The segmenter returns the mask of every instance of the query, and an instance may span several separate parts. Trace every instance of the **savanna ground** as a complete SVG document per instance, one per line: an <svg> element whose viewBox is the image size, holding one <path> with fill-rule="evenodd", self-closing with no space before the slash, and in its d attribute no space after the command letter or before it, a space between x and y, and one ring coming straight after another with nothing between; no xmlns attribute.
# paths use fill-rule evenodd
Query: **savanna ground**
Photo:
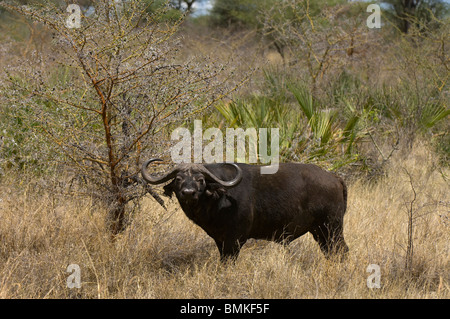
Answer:
<svg viewBox="0 0 450 319"><path fill-rule="evenodd" d="M284 39L286 23L264 25L263 30L279 30L279 42L286 44L284 57L252 28L230 27L209 28L201 18L181 25L182 40L176 42L177 64L198 55L219 63L223 70L231 66L234 73L217 79L230 87L246 78L239 89L194 117L177 119L174 125L187 125L200 116L204 127L280 127L281 161L311 162L341 174L348 184L348 205L344 223L344 235L350 251L345 261L327 260L309 233L285 247L271 242L250 240L244 245L236 263L221 264L215 242L186 217L175 199L164 198L166 210L150 194L127 203L127 227L112 240L106 220L111 208L101 198L103 188L83 188L83 178L73 179L77 172L48 137L38 129L52 124L55 135L67 133L63 142L85 135L89 149L99 160L105 153L105 142L91 136L105 136L96 123L71 121L63 112L71 113L76 120L80 114L44 99L33 101L31 92L61 92L61 96L83 100L89 89L71 78L73 69L56 61L44 65L41 55L60 56L59 43L42 25L13 14L0 24L0 67L10 73L0 75L0 116L0 298L446 298L450 297L450 220L448 88L448 16L438 29L413 31L403 36L385 24L381 30L368 30L362 22L367 17L343 1L331 1L342 6L331 26L346 31L336 35L327 20L331 11L323 10L326 20L317 12L298 24L307 28L295 38ZM139 160L157 156L170 135L170 124L155 140L156 147L137 154ZM79 265L81 288L68 289L68 265ZM379 265L380 288L368 288L374 280L368 265ZM47 91L24 88L16 83L33 86L34 75L39 81L38 88L50 83ZM278 14L275 9L265 9L268 17ZM174 81L173 88L187 84ZM162 187L154 187L157 193L162 195ZM21 108L20 101L31 104Z"/></svg>
<svg viewBox="0 0 450 319"><path fill-rule="evenodd" d="M0 223L1 244L0 293L1 298L273 298L449 298L450 236L450 221L447 206L442 206L450 194L448 185L438 171L432 169L433 155L423 144L417 144L409 156L392 162L384 178L374 185L356 181L349 184L349 197L344 229L350 252L346 261L342 263L325 259L311 235L307 234L286 247L267 241L250 241L244 246L236 263L222 265L214 242L202 230L187 219L175 201L169 201L167 212L151 197L145 199L126 231L113 244L109 241L104 222L104 212L90 201L73 198L61 198L50 191L37 191L33 181L23 182L6 177L1 186ZM402 169L407 169L411 176L417 197L413 204L414 222L413 238L414 252L410 269L404 270L407 245L408 211L414 196L409 177ZM81 288L67 289L68 264L79 264L81 272ZM380 288L368 289L367 280L371 273L366 270L370 264L380 265Z"/></svg>

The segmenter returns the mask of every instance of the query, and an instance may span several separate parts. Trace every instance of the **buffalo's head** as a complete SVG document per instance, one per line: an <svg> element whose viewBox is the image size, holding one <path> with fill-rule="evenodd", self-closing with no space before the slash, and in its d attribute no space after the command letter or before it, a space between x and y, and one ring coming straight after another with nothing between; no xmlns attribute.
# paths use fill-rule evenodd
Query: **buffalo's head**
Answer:
<svg viewBox="0 0 450 319"><path fill-rule="evenodd" d="M155 185L163 183L172 180L168 185L164 186L165 194L170 197L174 191L180 203L190 205L196 203L204 196L211 197L217 199L226 192L226 189L238 185L242 179L242 170L235 163L224 163L224 165L231 165L236 171L236 175L231 181L224 181L207 169L201 164L181 164L177 166L172 170L159 177L155 177L148 173L147 167L151 163L157 161L162 161L159 159L149 159L142 165L141 172L142 176L147 183Z"/></svg>

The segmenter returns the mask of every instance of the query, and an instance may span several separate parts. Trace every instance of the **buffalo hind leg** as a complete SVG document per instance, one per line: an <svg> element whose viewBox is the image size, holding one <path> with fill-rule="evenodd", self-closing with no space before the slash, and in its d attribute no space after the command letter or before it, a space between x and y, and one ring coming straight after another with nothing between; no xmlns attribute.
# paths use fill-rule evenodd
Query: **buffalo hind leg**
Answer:
<svg viewBox="0 0 450 319"><path fill-rule="evenodd" d="M244 241L234 240L236 241L224 241L224 242L217 240L215 240L217 246L220 254L220 261L223 262L228 262L226 261L231 260L234 262L237 258L239 254L241 246L245 243L245 239Z"/></svg>
<svg viewBox="0 0 450 319"><path fill-rule="evenodd" d="M314 238L318 243L322 251L327 258L332 256L336 256L340 257L340 261L344 259L349 250L349 249L344 239L342 222L336 222L334 223L329 223L318 226L311 231Z"/></svg>

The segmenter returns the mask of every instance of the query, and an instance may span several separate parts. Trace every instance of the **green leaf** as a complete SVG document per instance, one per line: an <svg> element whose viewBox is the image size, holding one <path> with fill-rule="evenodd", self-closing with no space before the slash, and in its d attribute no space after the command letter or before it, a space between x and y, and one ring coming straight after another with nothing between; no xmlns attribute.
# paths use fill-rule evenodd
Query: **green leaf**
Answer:
<svg viewBox="0 0 450 319"><path fill-rule="evenodd" d="M425 106L422 113L421 120L422 125L427 128L432 128L436 123L450 115L450 109L446 108L444 105L436 103L431 104L431 103Z"/></svg>

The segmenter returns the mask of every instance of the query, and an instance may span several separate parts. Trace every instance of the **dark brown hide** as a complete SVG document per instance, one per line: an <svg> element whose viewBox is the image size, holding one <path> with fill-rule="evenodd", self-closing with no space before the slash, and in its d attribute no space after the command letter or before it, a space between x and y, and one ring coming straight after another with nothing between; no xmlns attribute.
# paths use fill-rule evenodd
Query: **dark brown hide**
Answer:
<svg viewBox="0 0 450 319"><path fill-rule="evenodd" d="M222 259L237 257L241 246L250 238L272 240L286 244L308 232L312 234L326 256L335 253L345 254L348 250L343 234L343 221L347 203L347 187L341 178L314 165L309 164L289 163L279 164L278 173L264 175L260 173L260 166L239 163L237 164L181 164L170 173L171 182L164 187L165 194L171 196L174 192L186 216L202 228L215 240ZM237 174L241 174L241 181L233 186L218 181L234 181ZM216 178L204 173L204 168ZM145 170L146 163L142 173L149 175ZM152 184L157 184L157 180L152 179Z"/></svg>

